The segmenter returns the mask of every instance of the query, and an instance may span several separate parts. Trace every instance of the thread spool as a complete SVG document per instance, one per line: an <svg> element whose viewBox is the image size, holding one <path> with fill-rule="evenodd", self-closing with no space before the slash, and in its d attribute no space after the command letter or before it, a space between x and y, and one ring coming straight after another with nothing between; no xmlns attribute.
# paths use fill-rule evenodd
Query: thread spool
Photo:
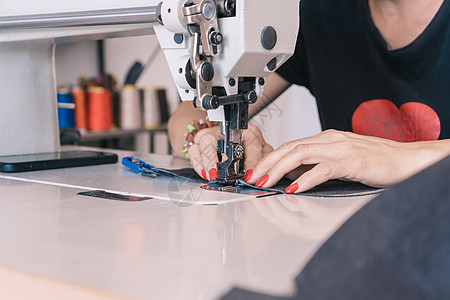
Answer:
<svg viewBox="0 0 450 300"><path fill-rule="evenodd" d="M152 87L148 87L143 90L143 109L144 127L147 129L152 129L157 128L160 122L159 104L158 95L156 88Z"/></svg>
<svg viewBox="0 0 450 300"><path fill-rule="evenodd" d="M87 106L86 95L85 90L80 87L76 86L72 88L72 93L73 101L75 105L75 125L78 129L83 130L87 130L88 126L87 121L88 112L87 111Z"/></svg>
<svg viewBox="0 0 450 300"><path fill-rule="evenodd" d="M96 131L110 130L112 126L112 116L111 97L110 92L101 87L89 87L89 102L88 109L89 115L88 126L89 130Z"/></svg>
<svg viewBox="0 0 450 300"><path fill-rule="evenodd" d="M58 123L60 128L71 128L75 127L74 112L74 108L73 99L69 89L65 88L60 88L57 93L58 111Z"/></svg>
<svg viewBox="0 0 450 300"><path fill-rule="evenodd" d="M120 109L120 120L122 129L138 129L142 127L141 108L140 103L139 90L135 86L131 85L127 85L121 90Z"/></svg>
<svg viewBox="0 0 450 300"><path fill-rule="evenodd" d="M114 90L113 90L111 94L112 108L112 112L113 118L112 123L113 121L113 126L118 127L120 127L120 91L116 89Z"/></svg>

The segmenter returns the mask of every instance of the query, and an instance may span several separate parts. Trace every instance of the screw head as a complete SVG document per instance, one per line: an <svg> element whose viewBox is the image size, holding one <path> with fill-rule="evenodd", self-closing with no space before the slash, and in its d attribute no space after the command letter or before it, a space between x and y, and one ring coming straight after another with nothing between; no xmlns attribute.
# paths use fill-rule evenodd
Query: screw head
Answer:
<svg viewBox="0 0 450 300"><path fill-rule="evenodd" d="M173 38L174 38L174 42L177 44L181 44L183 42L184 38L182 34L176 33Z"/></svg>
<svg viewBox="0 0 450 300"><path fill-rule="evenodd" d="M211 81L214 77L214 69L213 65L209 62L205 62L204 64L203 62L201 69L201 73L202 79L206 81L207 82Z"/></svg>
<svg viewBox="0 0 450 300"><path fill-rule="evenodd" d="M217 96L213 95L205 95L201 101L201 103L202 107L206 110L217 109L219 106L219 100Z"/></svg>
<svg viewBox="0 0 450 300"><path fill-rule="evenodd" d="M219 100L217 96L213 96L212 101L212 106L215 110L216 109L219 107Z"/></svg>
<svg viewBox="0 0 450 300"><path fill-rule="evenodd" d="M233 9L234 9L236 4L235 5L235 0L225 0L224 4L224 8L227 13L231 13Z"/></svg>
<svg viewBox="0 0 450 300"><path fill-rule="evenodd" d="M257 100L257 95L255 91L251 91L247 93L246 98L248 99L246 99L249 104L252 104L256 102Z"/></svg>
<svg viewBox="0 0 450 300"><path fill-rule="evenodd" d="M205 18L205 19L209 20L213 19L216 13L216 9L215 5L210 2L206 2L203 7L202 13Z"/></svg>
<svg viewBox="0 0 450 300"><path fill-rule="evenodd" d="M210 35L210 42L214 45L218 45L222 43L223 41L223 36L220 32L213 31Z"/></svg>
<svg viewBox="0 0 450 300"><path fill-rule="evenodd" d="M235 86L236 82L237 81L233 78L230 78L229 81L229 85L231 86Z"/></svg>

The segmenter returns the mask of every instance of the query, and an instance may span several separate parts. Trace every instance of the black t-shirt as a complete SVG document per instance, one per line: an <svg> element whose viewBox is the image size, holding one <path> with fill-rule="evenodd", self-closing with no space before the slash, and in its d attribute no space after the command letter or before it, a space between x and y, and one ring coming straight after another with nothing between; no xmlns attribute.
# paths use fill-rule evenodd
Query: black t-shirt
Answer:
<svg viewBox="0 0 450 300"><path fill-rule="evenodd" d="M450 139L450 0L445 0L432 21L420 36L407 46L400 49L390 50L387 44L373 22L367 0L302 0L300 10L300 29L295 54L282 66L276 72L290 82L307 87L316 98L323 129L335 129L388 138L400 141L410 141L444 139Z"/></svg>

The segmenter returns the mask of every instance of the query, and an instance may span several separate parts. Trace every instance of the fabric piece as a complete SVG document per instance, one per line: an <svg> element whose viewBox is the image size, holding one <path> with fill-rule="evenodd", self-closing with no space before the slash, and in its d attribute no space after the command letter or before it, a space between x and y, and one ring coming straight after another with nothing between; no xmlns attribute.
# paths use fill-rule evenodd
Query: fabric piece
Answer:
<svg viewBox="0 0 450 300"><path fill-rule="evenodd" d="M450 155L447 158L403 182L388 189L361 209L345 223L318 251L296 279L297 292L291 299L442 299L450 299L450 207ZM235 289L222 299L286 299Z"/></svg>
<svg viewBox="0 0 450 300"><path fill-rule="evenodd" d="M380 193L382 189L375 188L367 186L363 184L356 182L349 182L338 180L330 180L311 189L305 192L301 193L297 193L296 195L308 196L313 197L354 197L365 196ZM240 184L241 184L265 191L277 191L286 194L285 190L288 186L292 184L292 181L284 178L273 187L269 188L260 188L246 183L240 180Z"/></svg>
<svg viewBox="0 0 450 300"><path fill-rule="evenodd" d="M204 183L204 184L208 183L208 181L202 178L197 174L193 168L172 169L163 169L159 168L157 169L165 172L161 174L167 175L178 176L191 181L199 183Z"/></svg>
<svg viewBox="0 0 450 300"><path fill-rule="evenodd" d="M361 132L389 139L394 134L395 139L415 140L440 138L445 139L450 138L450 102L447 97L450 93L450 7L450 1L444 1L439 11L425 30L410 44L400 49L391 50L373 22L367 0L350 1L346 0L301 0L300 5L300 28L294 55L282 66L276 72L290 82L307 87L316 99L323 130L332 129ZM370 109L363 112L358 108L362 104ZM393 103L389 108L378 102Z"/></svg>
<svg viewBox="0 0 450 300"><path fill-rule="evenodd" d="M350 182L346 182L338 180L331 180L308 191L298 194L297 195L316 197L351 197L371 195L381 192L381 189L369 187L360 183ZM185 168L181 169L176 169L172 170L160 169L158 170L163 170L165 174L170 174L178 176L200 183L207 183L213 187L219 183L216 181L210 181L209 183L198 175L193 168ZM285 178L283 178L276 186L269 188L261 188L250 185L239 179L238 184L252 189L276 193L285 194L285 189L293 182Z"/></svg>

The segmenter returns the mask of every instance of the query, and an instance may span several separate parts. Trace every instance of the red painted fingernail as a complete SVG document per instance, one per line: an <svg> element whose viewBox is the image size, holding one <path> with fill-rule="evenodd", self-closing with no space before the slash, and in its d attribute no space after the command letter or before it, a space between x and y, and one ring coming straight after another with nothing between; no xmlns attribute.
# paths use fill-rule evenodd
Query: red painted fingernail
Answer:
<svg viewBox="0 0 450 300"><path fill-rule="evenodd" d="M299 187L298 183L295 183L289 186L285 189L286 193L291 194L295 193L298 189Z"/></svg>
<svg viewBox="0 0 450 300"><path fill-rule="evenodd" d="M205 180L209 180L207 178L205 169L202 169L202 175Z"/></svg>
<svg viewBox="0 0 450 300"><path fill-rule="evenodd" d="M218 174L217 169L213 168L209 171L210 180L215 180L217 178Z"/></svg>
<svg viewBox="0 0 450 300"><path fill-rule="evenodd" d="M250 179L251 179L251 178L253 174L253 170L252 169L248 169L250 170L247 170L245 175L243 179L242 180L246 182Z"/></svg>
<svg viewBox="0 0 450 300"><path fill-rule="evenodd" d="M266 175L258 181L255 185L255 186L260 187L261 187L268 181L269 177L269 175Z"/></svg>

